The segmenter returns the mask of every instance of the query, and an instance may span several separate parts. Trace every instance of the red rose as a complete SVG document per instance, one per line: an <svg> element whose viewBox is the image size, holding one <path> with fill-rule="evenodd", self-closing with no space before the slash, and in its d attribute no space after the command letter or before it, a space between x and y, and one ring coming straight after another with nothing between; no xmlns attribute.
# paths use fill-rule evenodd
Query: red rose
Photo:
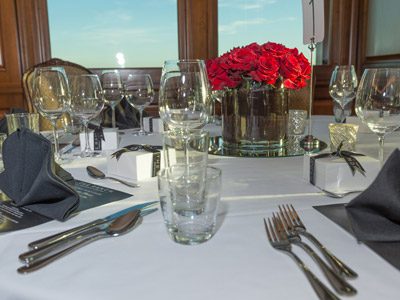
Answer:
<svg viewBox="0 0 400 300"><path fill-rule="evenodd" d="M241 81L241 78L235 77L229 77L227 73L222 73L211 80L211 83L213 87L212 90L221 90L225 88L223 87L228 87L233 88L239 85Z"/></svg>
<svg viewBox="0 0 400 300"><path fill-rule="evenodd" d="M308 79L310 78L311 68L309 61L306 59L302 53L300 53L297 57L298 60L301 68L301 77L304 79Z"/></svg>
<svg viewBox="0 0 400 300"><path fill-rule="evenodd" d="M256 61L257 57L258 57L256 53L250 49L242 48L238 48L240 49L234 49L234 50L229 56L228 54L228 59L225 61L229 64L229 69L234 70L239 70L243 72L253 70L256 66Z"/></svg>
<svg viewBox="0 0 400 300"><path fill-rule="evenodd" d="M289 52L288 52L282 60L281 63L281 74L285 80L286 79L294 80L301 75L301 66L296 56Z"/></svg>
<svg viewBox="0 0 400 300"><path fill-rule="evenodd" d="M295 89L299 89L305 86L306 86L306 82L301 78L295 80L287 79L283 81L283 84L285 88Z"/></svg>
<svg viewBox="0 0 400 300"><path fill-rule="evenodd" d="M261 46L260 45L256 43L251 43L253 44L250 44L244 48L246 48L252 50L254 53L261 54L262 50Z"/></svg>
<svg viewBox="0 0 400 300"><path fill-rule="evenodd" d="M206 61L206 67L209 79L211 80L211 79L224 72L224 70L220 65L220 63L218 59L210 59Z"/></svg>
<svg viewBox="0 0 400 300"><path fill-rule="evenodd" d="M270 42L267 43L262 45L262 49L270 53L276 58L280 58L284 57L289 50L289 49L284 46L281 44L274 43Z"/></svg>
<svg viewBox="0 0 400 300"><path fill-rule="evenodd" d="M274 56L266 52L261 56L260 56L257 62L257 70L251 74L252 78L257 81L260 82L262 81L268 84L274 84L279 76L279 70L280 66L278 61L274 58Z"/></svg>

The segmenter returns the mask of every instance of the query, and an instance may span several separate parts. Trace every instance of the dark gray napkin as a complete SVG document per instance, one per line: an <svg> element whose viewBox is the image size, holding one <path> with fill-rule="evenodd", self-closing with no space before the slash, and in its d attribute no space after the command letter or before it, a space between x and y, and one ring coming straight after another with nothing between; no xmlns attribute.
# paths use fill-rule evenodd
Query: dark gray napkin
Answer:
<svg viewBox="0 0 400 300"><path fill-rule="evenodd" d="M400 153L399 149L395 149L388 159L372 184L362 193L355 198L345 206L352 230L354 234L359 241L390 242L400 241Z"/></svg>
<svg viewBox="0 0 400 300"><path fill-rule="evenodd" d="M124 97L119 104L115 108L116 126L120 129L136 128L140 126L140 115L137 109L133 108ZM104 112L104 120L101 125L104 127L112 127L112 111L110 106ZM144 118L147 114L144 110L143 114Z"/></svg>
<svg viewBox="0 0 400 300"><path fill-rule="evenodd" d="M27 207L33 211L50 218L62 221L68 218L68 216L78 208L79 202L79 197L75 189L75 182L71 175L54 162L51 142L45 138L25 128L21 128L9 136L5 141L3 145L3 160L5 169L0 175L0 189L19 206Z"/></svg>

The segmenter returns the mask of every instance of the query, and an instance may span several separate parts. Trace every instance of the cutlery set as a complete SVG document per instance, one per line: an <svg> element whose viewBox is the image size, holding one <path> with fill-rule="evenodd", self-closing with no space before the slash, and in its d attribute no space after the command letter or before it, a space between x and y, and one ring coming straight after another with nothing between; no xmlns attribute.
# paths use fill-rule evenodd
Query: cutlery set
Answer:
<svg viewBox="0 0 400 300"><path fill-rule="evenodd" d="M339 299L330 289L319 280L292 250L292 244L300 247L310 255L320 268L333 288L338 294L348 296L355 295L357 292L345 279L357 278L357 274L350 268L336 257L311 234L306 229L299 217L296 211L292 205L279 206L279 212L272 214L272 218L268 218L268 222L264 217L264 224L268 239L273 248L283 252L292 257L304 273L312 286L314 290L320 299ZM303 241L300 236L304 236L310 241L319 249L330 266L328 266L322 258L307 244Z"/></svg>
<svg viewBox="0 0 400 300"><path fill-rule="evenodd" d="M124 234L132 230L138 222L140 218L157 210L157 208L148 208L158 203L158 201L153 201L133 206L111 215L57 234L27 244L31 250L21 254L18 258L26 264L16 271L22 274L33 272L66 255L88 244L100 239L108 237L116 237Z"/></svg>

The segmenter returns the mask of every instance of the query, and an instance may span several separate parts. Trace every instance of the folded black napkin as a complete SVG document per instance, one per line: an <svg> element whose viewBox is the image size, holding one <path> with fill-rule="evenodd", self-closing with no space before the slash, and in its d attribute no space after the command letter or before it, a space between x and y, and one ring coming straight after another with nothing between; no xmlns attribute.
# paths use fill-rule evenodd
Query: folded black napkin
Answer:
<svg viewBox="0 0 400 300"><path fill-rule="evenodd" d="M397 148L387 160L374 181L365 191L355 198L345 206L352 230L354 234L359 241L390 242L400 241L400 152Z"/></svg>
<svg viewBox="0 0 400 300"><path fill-rule="evenodd" d="M140 126L140 115L137 109L133 108L124 97L119 104L115 108L116 126L120 129L136 128ZM101 125L104 127L112 127L112 111L110 106L104 112L104 120ZM142 116L148 116L144 111Z"/></svg>
<svg viewBox="0 0 400 300"><path fill-rule="evenodd" d="M51 142L45 138L25 128L17 130L6 139L3 145L3 160L5 169L0 175L0 189L19 206L23 206L33 211L45 216L62 221L68 218L68 216L78 208L79 202L79 197L75 189L75 182L71 175L54 162Z"/></svg>
<svg viewBox="0 0 400 300"><path fill-rule="evenodd" d="M6 116L4 116L4 117L0 119L0 133L4 133L8 134L8 128L6 118ZM27 111L23 109L19 108L12 108L11 107L10 114L17 113L27 113ZM8 114L7 112L6 114Z"/></svg>

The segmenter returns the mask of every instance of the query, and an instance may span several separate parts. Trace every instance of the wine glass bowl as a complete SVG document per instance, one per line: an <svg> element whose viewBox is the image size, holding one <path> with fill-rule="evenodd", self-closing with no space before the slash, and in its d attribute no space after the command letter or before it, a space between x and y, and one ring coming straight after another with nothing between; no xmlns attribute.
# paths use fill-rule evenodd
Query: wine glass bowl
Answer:
<svg viewBox="0 0 400 300"><path fill-rule="evenodd" d="M34 104L40 114L51 122L53 126L54 146L55 144L54 157L56 162L60 163L67 162L61 158L57 128L57 122L63 115L67 111L70 95L68 81L63 67L39 67L34 69L33 88L33 92Z"/></svg>
<svg viewBox="0 0 400 300"><path fill-rule="evenodd" d="M376 69L366 69L363 75L357 92L355 110L357 115L365 125L366 125L379 136L379 153L378 157L382 166L383 162L383 149L385 136L397 129L400 125L400 68L380 68Z"/></svg>
<svg viewBox="0 0 400 300"><path fill-rule="evenodd" d="M82 75L73 75L69 76L69 80L71 93L71 98L69 107L69 111L72 115L83 123L85 130L85 147L79 156L84 157L91 157L96 156L99 154L93 151L92 151L90 146L88 129L89 121L99 115L104 106L103 93L99 79L97 75L87 74Z"/></svg>
<svg viewBox="0 0 400 300"><path fill-rule="evenodd" d="M144 136L149 134L144 130L143 119L143 112L144 108L148 106L152 102L154 98L154 92L153 83L151 78L149 74L141 74L137 75L129 74L126 82L124 86L125 93L125 97L129 104L138 110L140 115L140 130L134 135Z"/></svg>
<svg viewBox="0 0 400 300"><path fill-rule="evenodd" d="M120 102L123 99L124 93L121 75L119 70L104 70L101 75L101 83L104 95L104 99L105 103L111 107L112 113L112 128L116 128L115 108Z"/></svg>
<svg viewBox="0 0 400 300"><path fill-rule="evenodd" d="M202 60L179 60L175 61L166 61L163 68L160 85L159 98L160 118L172 128L180 130L186 130L202 128L207 123L210 116L211 106L208 79L204 63Z"/></svg>
<svg viewBox="0 0 400 300"><path fill-rule="evenodd" d="M355 98L357 90L358 82L357 76L353 65L345 65L343 66L336 66L332 74L329 89L329 93L332 98L339 104L341 109L341 113L340 117L335 117L336 119L340 119L340 123L344 122L346 116L345 113L345 107Z"/></svg>

